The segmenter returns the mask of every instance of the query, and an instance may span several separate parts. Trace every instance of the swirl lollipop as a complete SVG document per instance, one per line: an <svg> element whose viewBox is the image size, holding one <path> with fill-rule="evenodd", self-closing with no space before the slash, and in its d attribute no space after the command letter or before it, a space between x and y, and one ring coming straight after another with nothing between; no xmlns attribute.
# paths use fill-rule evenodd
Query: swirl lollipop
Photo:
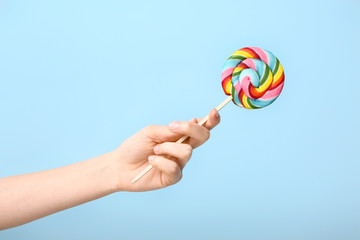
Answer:
<svg viewBox="0 0 360 240"><path fill-rule="evenodd" d="M256 109L266 107L275 101L283 89L285 76L282 66L277 58L270 52L257 47L248 47L237 50L227 60L223 68L221 75L221 81L222 87L226 95L230 95L220 105L216 107L218 111L223 108L226 104L232 100L238 106L249 109ZM153 165L148 165L145 169L136 176L132 181L133 184L153 168ZM197 124L202 125L209 119L209 114ZM188 138L188 136L184 136L178 140L177 143L181 143Z"/></svg>
<svg viewBox="0 0 360 240"><path fill-rule="evenodd" d="M238 50L229 57L224 66L221 75L221 84L226 95L231 95L234 103L239 106L249 109L256 109L268 106L280 95L284 84L284 72L282 66L277 58L271 52L255 47L247 47Z"/></svg>

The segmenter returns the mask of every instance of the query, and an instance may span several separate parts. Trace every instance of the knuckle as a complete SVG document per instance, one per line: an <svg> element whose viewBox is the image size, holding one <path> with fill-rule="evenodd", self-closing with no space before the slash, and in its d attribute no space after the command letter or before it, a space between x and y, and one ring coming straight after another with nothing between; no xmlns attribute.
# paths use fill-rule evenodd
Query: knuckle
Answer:
<svg viewBox="0 0 360 240"><path fill-rule="evenodd" d="M210 137L210 132L207 128L206 131L204 133L205 141L207 141Z"/></svg>
<svg viewBox="0 0 360 240"><path fill-rule="evenodd" d="M189 132L191 128L190 123L191 122L183 122L182 124L182 128L185 132Z"/></svg>
<svg viewBox="0 0 360 240"><path fill-rule="evenodd" d="M181 174L179 174L177 179L176 182L179 182L181 180L183 176L182 172L179 173Z"/></svg>
<svg viewBox="0 0 360 240"><path fill-rule="evenodd" d="M185 158L189 159L191 157L193 148L192 149L191 145L187 144L184 144L184 152Z"/></svg>
<svg viewBox="0 0 360 240"><path fill-rule="evenodd" d="M144 128L145 131L150 132L154 131L156 127L156 125L152 125L154 124L150 125L149 125L145 127Z"/></svg>
<svg viewBox="0 0 360 240"><path fill-rule="evenodd" d="M169 169L169 173L172 175L174 175L178 173L178 167L176 163L174 162L170 165Z"/></svg>
<svg viewBox="0 0 360 240"><path fill-rule="evenodd" d="M166 183L164 187L173 185L179 182L182 178L182 174L181 172L176 176L174 177L169 179L167 183Z"/></svg>

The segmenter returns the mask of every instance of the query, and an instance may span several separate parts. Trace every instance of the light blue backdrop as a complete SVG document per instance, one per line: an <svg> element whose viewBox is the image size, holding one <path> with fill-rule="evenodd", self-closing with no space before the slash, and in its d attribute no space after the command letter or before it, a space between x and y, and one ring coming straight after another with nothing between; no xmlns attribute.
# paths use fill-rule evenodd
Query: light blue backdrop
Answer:
<svg viewBox="0 0 360 240"><path fill-rule="evenodd" d="M211 140L195 151L192 160L184 171L184 178L179 184L163 190L144 193L120 193L59 213L20 227L0 232L0 239L265 239L360 239L360 198L359 109L360 3L356 1L115 1L4 1L0 4L0 176L7 176L58 167L90 158L114 149L125 139L148 124L167 124L173 120L184 120L203 116L225 98L220 85L220 72L225 61L236 49L247 46L258 46L272 51L282 62L286 75L283 93L274 104L265 109L252 111L229 105L221 111L222 124L212 132Z"/></svg>

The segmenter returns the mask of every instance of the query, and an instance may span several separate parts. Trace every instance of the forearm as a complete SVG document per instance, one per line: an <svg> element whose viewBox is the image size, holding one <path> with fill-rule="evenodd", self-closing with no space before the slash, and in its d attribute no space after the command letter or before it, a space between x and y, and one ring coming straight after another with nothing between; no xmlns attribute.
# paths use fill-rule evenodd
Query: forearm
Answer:
<svg viewBox="0 0 360 240"><path fill-rule="evenodd" d="M67 166L49 170L21 175L2 178L0 180L0 230L20 225L51 214L104 196L117 191L117 173L112 154L114 153L108 153L98 157Z"/></svg>

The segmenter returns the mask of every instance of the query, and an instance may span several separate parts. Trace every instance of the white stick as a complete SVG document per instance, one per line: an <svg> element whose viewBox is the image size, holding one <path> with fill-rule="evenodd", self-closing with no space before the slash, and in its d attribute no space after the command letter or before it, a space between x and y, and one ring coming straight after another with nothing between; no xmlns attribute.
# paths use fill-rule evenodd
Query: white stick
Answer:
<svg viewBox="0 0 360 240"><path fill-rule="evenodd" d="M136 182L141 178L154 167L150 164L146 167L146 168L141 171L136 177L131 180L131 183L135 183ZM232 100L232 96L231 95L228 97L221 103L216 107L217 111L221 110L224 106ZM197 124L201 126L208 121L209 117L209 115L206 116ZM180 138L176 143L181 143L186 140L189 136L184 136Z"/></svg>

